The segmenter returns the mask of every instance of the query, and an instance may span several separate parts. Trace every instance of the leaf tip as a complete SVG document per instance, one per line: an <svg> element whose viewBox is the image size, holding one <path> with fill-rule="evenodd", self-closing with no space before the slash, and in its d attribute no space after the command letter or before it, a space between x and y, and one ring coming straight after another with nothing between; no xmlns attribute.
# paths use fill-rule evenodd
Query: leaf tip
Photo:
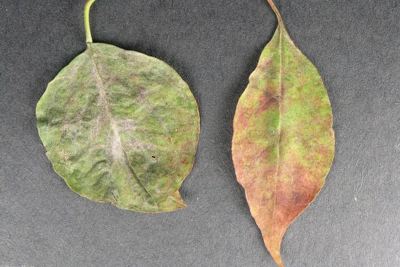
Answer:
<svg viewBox="0 0 400 267"><path fill-rule="evenodd" d="M271 253L271 255L276 263L279 267L284 267L284 264L283 264L281 256L279 251L275 251L274 253Z"/></svg>
<svg viewBox="0 0 400 267"><path fill-rule="evenodd" d="M270 236L268 238L264 237L264 239L265 245L271 256L275 262L279 267L284 267L283 261L282 260L280 251L281 243L282 239L280 237L278 240L274 239Z"/></svg>

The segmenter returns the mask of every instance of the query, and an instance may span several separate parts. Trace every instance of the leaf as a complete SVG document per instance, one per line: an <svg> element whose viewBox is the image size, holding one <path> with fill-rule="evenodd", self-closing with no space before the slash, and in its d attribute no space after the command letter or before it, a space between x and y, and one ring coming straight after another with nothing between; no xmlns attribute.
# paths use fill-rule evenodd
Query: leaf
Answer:
<svg viewBox="0 0 400 267"><path fill-rule="evenodd" d="M287 32L278 11L271 0L268 1L278 17L278 26L272 39L262 53L256 70L250 76L248 86L239 100L234 119L234 131L232 147L233 160L238 181L244 188L251 213L262 233L265 245L278 265L283 266L280 254L281 241L287 228L311 203L322 188L334 157L334 133L332 127L332 113L328 95L318 71L302 52L296 47Z"/></svg>
<svg viewBox="0 0 400 267"><path fill-rule="evenodd" d="M108 44L92 43L89 40L87 50L78 56L50 82L36 109L38 130L54 170L63 177L70 188L79 194L91 200L101 202L110 202L119 208L142 212L162 212L176 210L186 206L179 193L178 189L192 168L197 147L199 131L199 116L196 102L188 86L172 68L162 61L137 52L124 50Z"/></svg>

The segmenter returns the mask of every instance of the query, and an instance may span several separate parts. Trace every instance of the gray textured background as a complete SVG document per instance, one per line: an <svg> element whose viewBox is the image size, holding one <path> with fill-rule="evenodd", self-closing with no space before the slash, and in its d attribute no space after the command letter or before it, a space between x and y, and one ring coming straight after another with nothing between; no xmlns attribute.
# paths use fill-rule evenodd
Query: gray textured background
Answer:
<svg viewBox="0 0 400 267"><path fill-rule="evenodd" d="M265 0L97 0L92 9L92 33L95 41L110 43L126 49L135 50L160 58L174 67L189 84L200 106L202 125L199 148L193 172L184 183L181 192L189 208L172 213L149 215L120 210L108 204L94 203L73 193L52 169L37 133L34 110L49 81L70 61L86 48L82 13L85 0L0 0L1 37L0 96L0 266L137 266L141 267L170 266L242 266L246 267L275 266L264 246L258 229L250 214L241 188L236 181L231 158L232 119L237 101L247 84L248 77L255 67L260 53L270 38L276 26L276 19ZM336 157L325 186L315 202L292 224L284 238L282 252L287 267L323 266L386 267L400 266L400 40L400 2L396 0L281 0L277 2L288 30L297 45L318 68L325 82L333 107L337 146Z"/></svg>

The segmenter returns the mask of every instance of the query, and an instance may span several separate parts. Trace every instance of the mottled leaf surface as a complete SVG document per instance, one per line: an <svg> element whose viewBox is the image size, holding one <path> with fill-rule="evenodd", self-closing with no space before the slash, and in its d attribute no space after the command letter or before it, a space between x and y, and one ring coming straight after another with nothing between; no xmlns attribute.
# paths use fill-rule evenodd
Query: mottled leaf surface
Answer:
<svg viewBox="0 0 400 267"><path fill-rule="evenodd" d="M296 217L300 215L314 199L323 186L334 157L334 133L332 127L332 113L329 99L321 78L316 68L295 45L288 34L283 24L278 11L273 7L278 16L279 24L273 37L262 53L257 68L250 76L248 86L239 100L234 120L234 131L232 148L233 160L238 181L244 188L251 213L262 233L265 245L278 265L283 266L280 254L281 241L286 230Z"/></svg>
<svg viewBox="0 0 400 267"><path fill-rule="evenodd" d="M199 116L196 102L188 86L172 68L162 61L137 52L124 50L108 44L88 43L88 49L78 56L50 82L47 89L37 105L36 111L39 134L46 148L48 157L57 173L64 178L70 188L88 199L100 202L109 202L120 208L143 212L161 212L175 210L186 206L178 191L182 182L191 171L197 147L199 131Z"/></svg>

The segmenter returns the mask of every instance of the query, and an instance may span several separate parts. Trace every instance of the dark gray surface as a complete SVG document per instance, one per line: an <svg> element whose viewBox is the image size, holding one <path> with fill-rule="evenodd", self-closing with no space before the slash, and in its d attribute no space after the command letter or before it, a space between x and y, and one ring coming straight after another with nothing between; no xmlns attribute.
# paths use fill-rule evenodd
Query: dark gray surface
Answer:
<svg viewBox="0 0 400 267"><path fill-rule="evenodd" d="M255 67L260 53L270 38L276 26L276 19L265 0L98 0L91 9L93 39L160 58L174 67L189 84L200 106L202 130L196 163L192 173L184 183L181 192L189 207L177 212L155 215L149 215L120 210L108 204L94 203L73 193L52 169L37 133L35 122L35 106L47 85L62 68L86 47L82 14L85 0L0 0L1 41L0 88L0 266L141 266L145 267L164 266L275 266L264 246L258 229L250 214L241 188L236 181L231 158L232 119L237 101L247 84L248 77ZM278 4L288 30L295 42L319 69L328 90L333 107L337 146L336 158L326 184L318 198L290 227L283 240L282 253L287 267L323 266L378 267L400 266L400 186L400 4L398 0L339 0L279 0Z"/></svg>

